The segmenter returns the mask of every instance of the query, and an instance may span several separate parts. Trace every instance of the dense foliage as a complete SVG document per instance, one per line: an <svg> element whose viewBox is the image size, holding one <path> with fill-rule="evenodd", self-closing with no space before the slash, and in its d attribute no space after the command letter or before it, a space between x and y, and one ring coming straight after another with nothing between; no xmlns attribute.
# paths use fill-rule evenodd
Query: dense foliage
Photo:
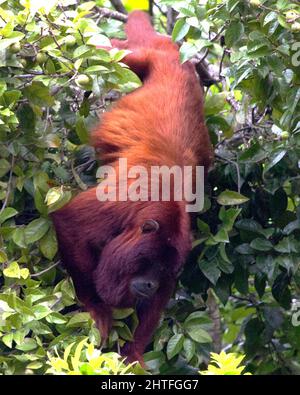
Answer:
<svg viewBox="0 0 300 395"><path fill-rule="evenodd" d="M210 352L224 349L245 354L244 363L252 374L273 373L300 374L300 296L300 198L300 85L300 9L297 1L249 0L229 0L187 1L161 0L153 3L154 22L158 30L164 34L171 14L174 19L172 38L180 43L182 61L198 58L208 71L213 85L205 88L205 110L207 123L216 152L215 168L209 173L205 209L198 215L194 246L178 287L145 357L152 373L197 372L206 368ZM89 314L81 311L76 300L72 283L58 261L55 233L48 214L65 204L76 191L85 189L96 182L95 174L97 166L93 150L88 146L88 131L114 99L140 85L139 79L122 64L123 51L97 49L95 45L108 45L108 37L122 37L122 22L101 13L101 7L114 8L109 1L49 0L2 0L0 6L0 264L0 370L3 374L56 372L52 364L58 355L69 355L71 348L78 350L72 369L76 370L84 346L88 361L94 358L103 366L109 359L100 360L93 347L99 346L100 337ZM114 325L105 351L118 351L126 339L130 341L137 317L131 309L116 311ZM118 368L125 369L115 354L111 354ZM126 1L128 9L138 2Z"/></svg>

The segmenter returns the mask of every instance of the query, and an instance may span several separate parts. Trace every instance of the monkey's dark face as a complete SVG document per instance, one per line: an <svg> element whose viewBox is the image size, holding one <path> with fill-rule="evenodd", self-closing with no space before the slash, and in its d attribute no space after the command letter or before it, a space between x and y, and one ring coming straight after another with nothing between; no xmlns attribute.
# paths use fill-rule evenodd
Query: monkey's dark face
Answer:
<svg viewBox="0 0 300 395"><path fill-rule="evenodd" d="M157 293L161 286L167 287L168 283L173 284L181 270L190 247L189 220L187 214L169 209L161 210L155 210L151 207L145 209L138 213L133 223L129 223L120 234L107 243L102 252L94 276L97 293L104 302L114 307L132 307L139 299L149 299Z"/></svg>

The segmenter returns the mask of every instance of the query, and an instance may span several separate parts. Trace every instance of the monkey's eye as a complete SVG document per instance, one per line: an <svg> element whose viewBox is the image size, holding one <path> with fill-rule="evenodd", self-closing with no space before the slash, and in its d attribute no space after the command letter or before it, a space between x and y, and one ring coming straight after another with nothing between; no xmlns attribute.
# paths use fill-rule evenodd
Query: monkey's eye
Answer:
<svg viewBox="0 0 300 395"><path fill-rule="evenodd" d="M156 221L152 219L148 219L150 220L146 220L141 227L142 233L148 233L155 232L159 230L159 223Z"/></svg>

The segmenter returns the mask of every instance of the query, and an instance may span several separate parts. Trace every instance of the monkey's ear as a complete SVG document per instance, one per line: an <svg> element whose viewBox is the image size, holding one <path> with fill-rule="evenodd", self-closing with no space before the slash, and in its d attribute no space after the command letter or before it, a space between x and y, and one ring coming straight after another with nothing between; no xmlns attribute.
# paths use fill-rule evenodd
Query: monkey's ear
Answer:
<svg viewBox="0 0 300 395"><path fill-rule="evenodd" d="M150 220L146 220L141 227L142 233L149 233L158 231L160 226L158 222L152 219L148 219Z"/></svg>

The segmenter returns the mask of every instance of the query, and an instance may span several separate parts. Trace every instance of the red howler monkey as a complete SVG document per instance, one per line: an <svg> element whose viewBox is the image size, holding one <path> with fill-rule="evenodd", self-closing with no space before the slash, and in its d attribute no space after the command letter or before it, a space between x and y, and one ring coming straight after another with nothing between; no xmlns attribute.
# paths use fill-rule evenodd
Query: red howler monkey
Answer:
<svg viewBox="0 0 300 395"><path fill-rule="evenodd" d="M112 323L111 308L136 307L140 323L134 333L134 340L123 347L122 352L131 361L138 360L142 362L142 354L176 285L176 280L191 247L190 234L190 220L183 201L130 201L98 202L95 187L77 195L72 201L52 215L57 234L61 259L73 279L78 297L95 320L104 340L108 335ZM193 66L188 62L180 64L178 47L170 38L155 33L147 15L139 10L129 15L126 27L127 40L112 40L112 46L121 49L127 48L132 52L122 60L142 79L143 86L122 98L111 109L102 116L100 125L92 134L92 144L101 154L101 159L116 168L118 158L127 158L128 166L141 165L148 169L152 166L190 166L203 165L207 169L212 159L211 148L203 114L202 91Z"/></svg>

